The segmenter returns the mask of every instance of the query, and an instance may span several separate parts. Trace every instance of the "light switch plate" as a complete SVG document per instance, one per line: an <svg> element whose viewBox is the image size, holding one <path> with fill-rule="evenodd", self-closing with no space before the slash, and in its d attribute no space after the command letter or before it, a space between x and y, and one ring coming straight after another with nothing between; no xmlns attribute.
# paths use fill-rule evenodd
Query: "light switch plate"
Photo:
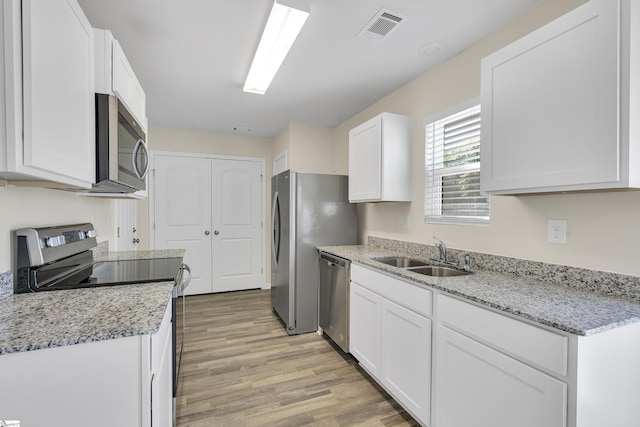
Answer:
<svg viewBox="0 0 640 427"><path fill-rule="evenodd" d="M566 244L566 220L548 220L548 226L547 235L548 243L555 244Z"/></svg>

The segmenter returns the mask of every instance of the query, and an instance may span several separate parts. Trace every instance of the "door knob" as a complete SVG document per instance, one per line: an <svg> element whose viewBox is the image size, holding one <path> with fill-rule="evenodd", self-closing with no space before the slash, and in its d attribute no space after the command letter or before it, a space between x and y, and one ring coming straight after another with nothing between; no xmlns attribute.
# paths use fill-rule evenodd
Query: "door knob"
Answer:
<svg viewBox="0 0 640 427"><path fill-rule="evenodd" d="M206 230L204 234L208 236L209 234L210 236L210 231L208 230Z"/></svg>
<svg viewBox="0 0 640 427"><path fill-rule="evenodd" d="M214 235L219 235L220 231L219 233L219 230L215 230L214 233Z"/></svg>

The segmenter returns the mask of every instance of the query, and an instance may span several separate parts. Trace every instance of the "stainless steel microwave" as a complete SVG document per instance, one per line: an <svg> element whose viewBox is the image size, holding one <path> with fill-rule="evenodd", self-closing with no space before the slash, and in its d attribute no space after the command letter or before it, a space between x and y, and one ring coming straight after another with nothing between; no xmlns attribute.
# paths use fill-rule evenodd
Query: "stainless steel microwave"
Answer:
<svg viewBox="0 0 640 427"><path fill-rule="evenodd" d="M96 94L96 181L91 192L105 192L128 193L146 189L146 183L145 178L149 169L149 156L146 141L146 134L120 100L115 96L104 94Z"/></svg>

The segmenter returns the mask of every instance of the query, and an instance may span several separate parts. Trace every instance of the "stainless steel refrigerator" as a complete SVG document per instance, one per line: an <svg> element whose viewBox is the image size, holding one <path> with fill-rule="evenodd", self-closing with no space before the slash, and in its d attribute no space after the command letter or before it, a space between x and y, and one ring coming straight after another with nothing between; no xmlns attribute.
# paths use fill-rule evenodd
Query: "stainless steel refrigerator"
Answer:
<svg viewBox="0 0 640 427"><path fill-rule="evenodd" d="M273 309L283 322L289 335L311 332L318 330L318 270L319 262L317 246L332 245L348 245L357 243L357 222L356 205L348 203L348 177L339 175L310 174L286 171L272 177L272 231L271 300Z"/></svg>

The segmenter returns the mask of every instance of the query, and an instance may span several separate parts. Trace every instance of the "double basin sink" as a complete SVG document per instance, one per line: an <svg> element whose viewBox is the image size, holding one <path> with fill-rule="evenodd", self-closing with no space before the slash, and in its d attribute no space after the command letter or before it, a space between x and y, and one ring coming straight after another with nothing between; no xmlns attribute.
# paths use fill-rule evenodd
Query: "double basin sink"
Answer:
<svg viewBox="0 0 640 427"><path fill-rule="evenodd" d="M420 274L437 277L451 277L471 274L471 272L448 267L443 266L431 265L422 261L404 257L399 257L391 256L389 257L380 257L372 258L372 260L388 265L408 270Z"/></svg>

